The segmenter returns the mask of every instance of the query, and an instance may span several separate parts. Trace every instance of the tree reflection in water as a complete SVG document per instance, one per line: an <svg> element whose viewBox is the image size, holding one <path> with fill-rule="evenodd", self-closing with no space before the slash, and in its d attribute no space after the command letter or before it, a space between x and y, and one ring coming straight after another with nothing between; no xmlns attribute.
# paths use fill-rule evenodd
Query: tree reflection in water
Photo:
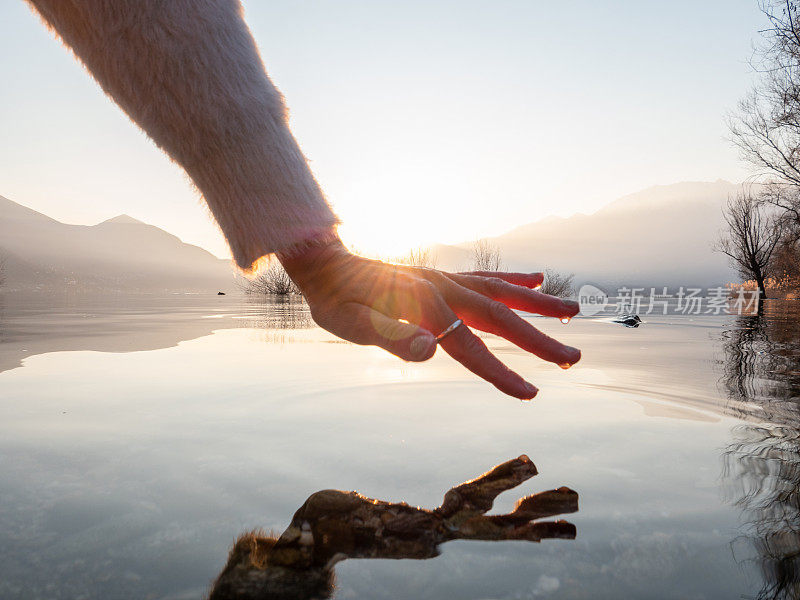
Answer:
<svg viewBox="0 0 800 600"><path fill-rule="evenodd" d="M749 422L734 429L734 440L724 453L724 475L726 491L733 503L742 508L745 521L742 536L751 543L758 556L764 580L758 597L764 599L800 598L800 309L794 301L767 301L759 315L739 317L724 334L724 375L722 381L730 401L730 408Z"/></svg>
<svg viewBox="0 0 800 600"><path fill-rule="evenodd" d="M440 507L430 510L367 498L354 492L324 490L311 495L295 514L288 528L279 538L253 532L241 536L230 552L227 564L213 585L209 600L251 599L256 600L329 598L334 589L333 565L347 558L428 559L439 555L439 544L458 539L485 540L518 540L536 542L549 538L575 539L575 526L564 521L535 521L539 519L578 511L578 493L564 487L528 496L519 500L511 513L500 515L485 515L499 494L518 485L537 474L536 466L524 455L500 465L477 478L457 486L447 492Z"/></svg>
<svg viewBox="0 0 800 600"><path fill-rule="evenodd" d="M265 330L282 330L305 329L315 327L309 308L301 295L288 295L280 296L275 295L264 297L246 297L248 309L247 318L243 320L242 326Z"/></svg>

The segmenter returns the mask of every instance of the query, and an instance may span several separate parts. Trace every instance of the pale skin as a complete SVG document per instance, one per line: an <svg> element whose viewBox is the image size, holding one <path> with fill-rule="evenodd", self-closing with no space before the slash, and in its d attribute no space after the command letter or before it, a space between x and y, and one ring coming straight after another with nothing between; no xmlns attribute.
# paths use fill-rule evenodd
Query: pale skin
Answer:
<svg viewBox="0 0 800 600"><path fill-rule="evenodd" d="M425 361L433 356L438 345L462 365L506 394L524 400L535 398L538 389L495 357L471 328L498 335L542 359L566 368L581 360L580 350L562 343L544 334L512 310L517 309L561 319L571 318L579 312L579 303L543 294L536 289L543 281L542 273L471 272L467 273L450 273L432 269L391 264L358 256L348 251L340 240L320 245L313 245L299 252L278 255L281 262L303 293L316 323L337 336L357 344L378 346L407 361ZM435 337L458 319L465 323L437 344Z"/></svg>

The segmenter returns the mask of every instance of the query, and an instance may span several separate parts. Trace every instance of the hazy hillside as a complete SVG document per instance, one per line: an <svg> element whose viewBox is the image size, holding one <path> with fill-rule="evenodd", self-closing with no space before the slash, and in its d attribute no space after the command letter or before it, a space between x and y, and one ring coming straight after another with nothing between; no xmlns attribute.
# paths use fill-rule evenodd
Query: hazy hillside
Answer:
<svg viewBox="0 0 800 600"><path fill-rule="evenodd" d="M549 267L576 274L576 283L591 282L606 286L630 285L657 286L716 286L736 279L724 256L712 251L711 245L722 227L721 209L728 197L739 189L739 185L719 180L713 183L693 182L653 187L621 198L590 215L579 214L566 218L549 217L517 228L492 240L500 246L506 267L513 270L534 270ZM158 228L123 215L93 226L67 225L0 196L0 253L6 256L7 288L12 289L61 288L65 286L88 290L216 292L235 290L233 273L229 263ZM435 247L441 268L460 269L470 265L470 242L453 246Z"/></svg>
<svg viewBox="0 0 800 600"><path fill-rule="evenodd" d="M723 181L710 182L691 182L652 187L619 199L590 215L579 214L566 218L551 217L519 227L492 240L501 248L504 261L509 269L531 270L549 267L576 274L576 283L591 282L615 286L621 283L632 285L677 286L713 286L737 279L724 256L712 251L711 245L722 227L721 209L728 197L739 189L739 185ZM454 268L467 266L470 260L469 243L456 246L438 246L439 267Z"/></svg>
<svg viewBox="0 0 800 600"><path fill-rule="evenodd" d="M11 289L57 289L67 287L85 290L112 290L134 292L176 291L181 292L214 292L233 288L233 275L229 261L218 259L202 248L184 243L178 238L156 227L123 215L92 226L64 224L0 196L0 252L6 259L6 288Z"/></svg>

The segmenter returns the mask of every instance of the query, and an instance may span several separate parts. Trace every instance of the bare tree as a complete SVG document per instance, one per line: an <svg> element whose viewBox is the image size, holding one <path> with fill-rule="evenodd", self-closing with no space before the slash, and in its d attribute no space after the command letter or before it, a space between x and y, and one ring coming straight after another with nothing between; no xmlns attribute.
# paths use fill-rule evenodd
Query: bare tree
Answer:
<svg viewBox="0 0 800 600"><path fill-rule="evenodd" d="M728 118L733 143L740 149L742 157L754 166L754 176L762 185L757 200L777 208L782 233L775 276L784 285L795 287L800 283L800 264L792 260L800 247L800 2L796 0L760 0L759 5L767 20L767 25L761 32L761 41L755 49L751 64L759 76L756 86L739 104L736 112Z"/></svg>
<svg viewBox="0 0 800 600"><path fill-rule="evenodd" d="M791 290L796 290L800 285L800 278L797 273L800 268L800 240L792 229L785 230L776 249L773 257L774 265L773 271L776 282L776 286L787 292Z"/></svg>
<svg viewBox="0 0 800 600"><path fill-rule="evenodd" d="M756 281L761 299L766 297L765 281L774 274L774 255L781 238L781 231L779 221L766 205L749 193L743 192L729 200L723 212L728 229L722 233L714 248L728 256L732 264L745 279L752 279Z"/></svg>
<svg viewBox="0 0 800 600"><path fill-rule="evenodd" d="M760 75L757 85L740 103L737 112L730 117L729 124L734 143L741 149L744 158L753 164L761 172L781 182L800 186L800 32L798 14L798 3L794 0L760 0L760 7L767 19L769 25L760 32L762 40L755 50L751 65Z"/></svg>
<svg viewBox="0 0 800 600"><path fill-rule="evenodd" d="M474 242L472 250L472 268L477 271L499 271L503 269L500 247L485 239Z"/></svg>
<svg viewBox="0 0 800 600"><path fill-rule="evenodd" d="M548 295L565 298L575 295L574 274L563 274L551 269L546 269L544 273L544 280L540 291Z"/></svg>
<svg viewBox="0 0 800 600"><path fill-rule="evenodd" d="M389 261L398 264L430 268L436 268L438 258L432 248L428 247L421 247L411 250L404 256L393 259Z"/></svg>
<svg viewBox="0 0 800 600"><path fill-rule="evenodd" d="M775 181L771 181L763 185L760 190L758 195L760 200L777 208L781 214L782 224L787 234L800 238L800 186L796 186L785 183L780 183Z"/></svg>
<svg viewBox="0 0 800 600"><path fill-rule="evenodd" d="M800 110L797 115L798 123L791 123L788 115L776 114L773 104L782 102L779 98L782 94L777 90L754 89L751 94L739 103L737 113L729 118L728 123L733 143L740 149L742 157L755 167L757 176L765 177L769 183L792 187L800 186ZM787 195L796 201L797 193Z"/></svg>
<svg viewBox="0 0 800 600"><path fill-rule="evenodd" d="M737 111L729 117L728 123L733 142L740 150L743 158L755 166L754 176L765 184L759 199L780 209L786 219L785 225L792 228L797 236L800 228L800 3L796 0L760 0L760 7L769 25L761 31L762 42L756 47L751 64L760 75L757 85L739 104Z"/></svg>
<svg viewBox="0 0 800 600"><path fill-rule="evenodd" d="M300 290L282 266L278 263L274 263L264 272L252 279L246 279L241 286L243 290L246 294L257 295L278 295L301 294Z"/></svg>

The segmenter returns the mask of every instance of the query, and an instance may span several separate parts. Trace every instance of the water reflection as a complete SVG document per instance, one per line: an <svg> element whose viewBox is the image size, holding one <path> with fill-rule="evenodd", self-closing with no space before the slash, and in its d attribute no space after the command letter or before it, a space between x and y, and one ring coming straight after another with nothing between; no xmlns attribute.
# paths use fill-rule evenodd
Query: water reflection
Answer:
<svg viewBox="0 0 800 600"><path fill-rule="evenodd" d="M185 296L156 297L140 296L94 296L59 298L48 296L31 297L11 294L0 298L0 373L22 366L24 360L32 356L64 351L134 352L174 347L180 343L209 335L220 329L251 328L269 332L271 342L283 342L281 331L314 328L308 307L299 296L289 297Z"/></svg>
<svg viewBox="0 0 800 600"><path fill-rule="evenodd" d="M300 295L288 295L263 298L246 297L246 301L250 309L243 319L247 327L259 329L278 330L308 329L316 326L311 317L309 307Z"/></svg>
<svg viewBox="0 0 800 600"><path fill-rule="evenodd" d="M724 335L724 375L722 381L735 411L759 421L742 425L734 429L734 440L724 452L725 484L730 501L742 509L745 522L742 535L756 553L764 581L757 598L778 599L800 597L800 323L797 303L789 301L768 301L760 315L740 317Z"/></svg>
<svg viewBox="0 0 800 600"><path fill-rule="evenodd" d="M578 493L564 487L528 496L518 501L512 512L500 515L486 515L498 495L537 475L536 466L524 455L499 465L477 478L450 489L440 507L430 510L367 498L355 492L324 490L311 495L295 514L289 527L277 538L255 532L242 535L230 552L227 564L212 587L211 600L329 598L334 590L334 565L347 558L426 559L438 556L440 544L453 540L518 540L536 542L550 538L575 539L575 526L565 521L535 521L539 519L578 511Z"/></svg>

